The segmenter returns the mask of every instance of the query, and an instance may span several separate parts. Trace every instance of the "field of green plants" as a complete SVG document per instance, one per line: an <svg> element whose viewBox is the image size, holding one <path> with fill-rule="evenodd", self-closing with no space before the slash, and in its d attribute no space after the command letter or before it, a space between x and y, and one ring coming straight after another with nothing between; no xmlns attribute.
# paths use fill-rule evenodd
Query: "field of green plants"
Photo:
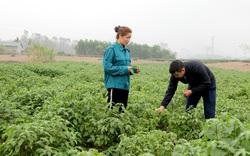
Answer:
<svg viewBox="0 0 250 156"><path fill-rule="evenodd" d="M141 70L140 74L132 75L128 106L124 113L118 113L118 107L108 111L107 94L103 82L103 71L100 63L73 62L66 61L64 62L38 63L0 63L0 155L7 156L53 156L130 156L191 156L245 156L250 155L250 72L244 72L211 68L217 80L217 96L216 119L205 120L203 113L203 104L201 100L198 107L188 113L184 112L185 100L182 93L187 86L180 83L176 94L167 108L162 113L154 110L159 107L168 85L169 76L168 69L169 63L138 64Z"/></svg>

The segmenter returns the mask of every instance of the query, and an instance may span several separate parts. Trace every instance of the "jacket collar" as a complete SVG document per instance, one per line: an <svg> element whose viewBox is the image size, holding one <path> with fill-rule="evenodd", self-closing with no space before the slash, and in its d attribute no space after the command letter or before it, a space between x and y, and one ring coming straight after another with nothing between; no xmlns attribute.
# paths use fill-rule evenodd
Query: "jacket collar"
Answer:
<svg viewBox="0 0 250 156"><path fill-rule="evenodd" d="M129 49L125 46L120 45L116 40L115 46L117 46L121 51L125 50L129 51Z"/></svg>

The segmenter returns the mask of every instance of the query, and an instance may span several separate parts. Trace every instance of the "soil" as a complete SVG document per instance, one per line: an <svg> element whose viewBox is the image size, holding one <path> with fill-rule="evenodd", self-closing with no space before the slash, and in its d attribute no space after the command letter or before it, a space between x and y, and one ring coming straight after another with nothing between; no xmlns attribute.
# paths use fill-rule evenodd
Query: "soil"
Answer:
<svg viewBox="0 0 250 156"><path fill-rule="evenodd" d="M209 66L221 69L233 70L244 71L250 71L250 63L248 62L221 62L217 63L208 63L207 66Z"/></svg>
<svg viewBox="0 0 250 156"><path fill-rule="evenodd" d="M213 67L221 69L233 70L246 71L250 71L250 63L248 62L218 62L216 63L207 63L206 65L210 67ZM57 56L53 59L56 61L69 61L88 62L102 62L102 58L92 57L84 57L66 56ZM13 56L7 55L0 55L0 62L29 62L30 60L28 56L24 55L17 55ZM159 63L159 61L143 60L132 60L134 64L151 63Z"/></svg>

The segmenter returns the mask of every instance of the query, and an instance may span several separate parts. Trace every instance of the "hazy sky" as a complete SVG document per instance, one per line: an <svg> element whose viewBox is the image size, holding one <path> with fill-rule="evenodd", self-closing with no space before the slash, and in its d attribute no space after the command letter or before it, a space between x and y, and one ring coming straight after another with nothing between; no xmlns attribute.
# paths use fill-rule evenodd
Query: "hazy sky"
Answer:
<svg viewBox="0 0 250 156"><path fill-rule="evenodd" d="M24 30L29 31L29 36L33 33L38 33L46 36L50 38L54 36L68 38L72 40L89 39L104 41L115 41L115 36L114 27L117 25L125 25L130 27L133 31L131 42L132 41L139 44L146 44L153 45L162 43L167 43L170 49L178 53L178 57L183 58L195 55L204 55L207 53L212 53L212 46L214 55L222 55L225 57L243 57L243 52L238 46L244 43L250 45L250 0L119 0L38 0L3 0L0 4L0 39L5 40L12 40L22 35Z"/></svg>

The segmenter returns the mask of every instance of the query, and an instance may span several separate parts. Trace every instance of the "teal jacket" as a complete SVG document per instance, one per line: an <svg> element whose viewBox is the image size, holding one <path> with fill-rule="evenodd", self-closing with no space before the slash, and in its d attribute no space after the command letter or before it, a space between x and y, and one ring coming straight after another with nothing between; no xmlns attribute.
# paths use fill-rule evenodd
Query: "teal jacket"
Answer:
<svg viewBox="0 0 250 156"><path fill-rule="evenodd" d="M131 89L130 88L130 73L128 70L128 66L131 66L131 58L129 49L128 49L125 47L124 47L117 42L115 42L115 43L111 45L106 49L104 54L103 59L102 65L104 70L104 82L106 89L113 88L127 90Z"/></svg>

